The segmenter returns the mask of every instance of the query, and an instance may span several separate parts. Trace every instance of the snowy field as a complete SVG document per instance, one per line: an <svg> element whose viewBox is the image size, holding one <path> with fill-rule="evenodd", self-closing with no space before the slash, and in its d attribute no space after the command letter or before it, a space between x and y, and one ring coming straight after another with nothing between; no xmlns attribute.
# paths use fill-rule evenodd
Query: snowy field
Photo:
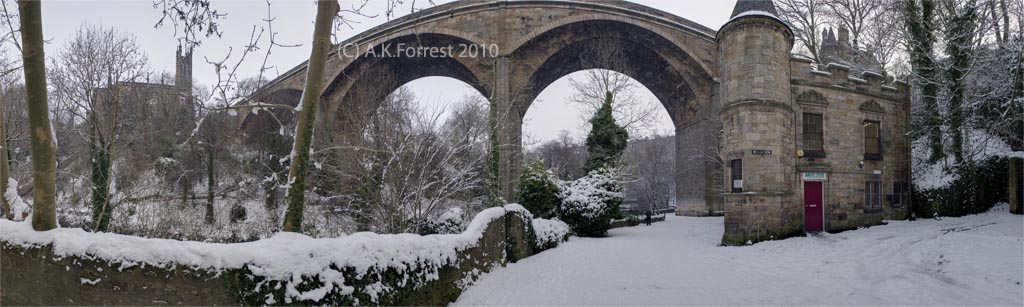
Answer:
<svg viewBox="0 0 1024 307"><path fill-rule="evenodd" d="M998 305L1021 306L1024 302L1024 217L1007 213L1005 206L998 206L989 213L961 218L945 218L941 220L893 221L886 225L835 234L814 235L741 247L718 247L724 226L721 218L694 218L669 216L667 221L648 226L613 229L607 239L574 238L562 245L485 275L459 298L455 305Z"/></svg>

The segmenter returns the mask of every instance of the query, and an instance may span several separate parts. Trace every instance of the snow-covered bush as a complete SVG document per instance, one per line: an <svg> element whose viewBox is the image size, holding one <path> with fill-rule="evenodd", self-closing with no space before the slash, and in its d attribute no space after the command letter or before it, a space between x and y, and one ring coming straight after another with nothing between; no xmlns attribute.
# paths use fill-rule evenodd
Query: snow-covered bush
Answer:
<svg viewBox="0 0 1024 307"><path fill-rule="evenodd" d="M544 168L544 164L542 160L537 160L524 168L523 172L519 179L519 203L532 213L535 217L549 219L554 217L556 209L560 202L558 194L559 190L554 174Z"/></svg>
<svg viewBox="0 0 1024 307"><path fill-rule="evenodd" d="M451 207L435 220L426 221L419 231L420 235L439 234L454 234L461 233L465 228L466 224L465 211L459 207Z"/></svg>
<svg viewBox="0 0 1024 307"><path fill-rule="evenodd" d="M620 217L619 207L623 200L622 187L618 174L613 170L602 169L592 172L586 176L570 182L562 182L559 195L562 201L557 210L559 218L570 226L574 233L580 236L595 237L604 236L609 228L611 219Z"/></svg>
<svg viewBox="0 0 1024 307"><path fill-rule="evenodd" d="M536 236L534 249L540 251L556 247L558 244L567 240L570 234L570 229L567 224L557 219L548 220L548 219L537 218L532 220L532 225Z"/></svg>

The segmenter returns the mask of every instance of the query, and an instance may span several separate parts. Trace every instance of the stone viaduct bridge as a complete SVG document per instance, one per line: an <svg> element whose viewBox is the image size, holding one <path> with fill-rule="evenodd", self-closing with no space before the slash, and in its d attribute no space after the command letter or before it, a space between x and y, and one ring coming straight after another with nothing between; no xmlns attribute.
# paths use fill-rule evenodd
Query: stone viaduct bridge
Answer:
<svg viewBox="0 0 1024 307"><path fill-rule="evenodd" d="M451 77L471 85L490 101L493 151L490 156L497 165L496 189L506 200L514 201L516 184L522 161L522 121L529 107L542 90L557 79L577 71L591 69L608 69L628 75L648 88L664 105L676 129L676 169L677 203L685 215L704 215L717 198L711 190L720 184L721 164L708 160L705 150L719 147L719 108L715 103L719 84L718 51L715 31L675 15L626 1L522 0L518 1L459 1L426 9L386 23L341 43L327 63L317 122L318 142L338 140L346 129L351 130L350 114L364 110L405 83L428 76ZM275 79L252 96L255 101L296 105L301 95L307 68L305 62ZM425 50L432 47L452 49L454 54L440 56L423 53L409 56L408 49ZM594 61L610 46L620 51L618 61ZM479 46L482 51L475 55L460 54L467 46Z"/></svg>

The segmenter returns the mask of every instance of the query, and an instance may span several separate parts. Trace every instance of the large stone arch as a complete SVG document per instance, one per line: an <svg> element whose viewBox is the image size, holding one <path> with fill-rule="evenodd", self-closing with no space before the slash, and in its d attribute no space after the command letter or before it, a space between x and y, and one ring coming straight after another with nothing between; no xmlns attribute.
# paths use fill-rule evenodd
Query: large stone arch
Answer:
<svg viewBox="0 0 1024 307"><path fill-rule="evenodd" d="M714 146L704 136L713 129L718 116L715 104L718 72L717 47L714 31L686 19L638 4L617 0L593 1L549 0L523 1L457 1L417 12L394 20L357 35L339 45L378 46L389 43L405 42L431 46L442 46L459 43L497 46L499 53L489 57L433 59L375 59L334 53L325 68L326 77L317 127L320 132L330 127L344 127L344 119L337 116L346 107L358 108L358 100L374 100L359 95L371 97L388 92L409 81L428 76L448 76L470 84L491 101L495 154L490 155L498 167L494 185L506 200L514 200L517 177L521 163L521 118L539 90L532 90L574 71L598 67L591 65L573 65L572 56L585 46L604 40L617 40L645 54L635 56L632 69L612 68L638 80L657 94L672 117L677 129L677 144L701 144L693 147ZM274 80L254 96L283 89L302 89L307 64L303 63ZM690 172L691 182L676 181L679 186L702 187L713 184L715 180L705 180L704 174L716 166L704 166L703 159L676 160L679 165L699 165L682 172ZM698 188L679 195L704 205L705 190ZM383 74L396 76L392 84L375 83L370 76Z"/></svg>
<svg viewBox="0 0 1024 307"><path fill-rule="evenodd" d="M589 17L582 20L546 28L545 32L535 34L532 40L524 42L511 54L510 77L511 94L508 115L500 119L509 122L502 130L503 139L510 148L507 159L500 164L510 172L505 177L517 178L522 149L510 145L521 144L522 120L537 95L557 79L577 71L592 69L607 69L627 75L645 86L657 97L668 113L676 130L676 197L678 201L697 204L703 214L713 192L706 191L718 181L713 176L719 166L713 163L706 163L705 152L692 150L716 146L710 135L715 132L707 123L717 118L717 110L712 102L712 94L714 86L712 72L689 52L660 33L638 26L635 21L624 22L621 18L601 19ZM616 49L614 61L606 62L599 59L609 49Z"/></svg>
<svg viewBox="0 0 1024 307"><path fill-rule="evenodd" d="M397 51L400 45L405 48L434 47L443 48L475 43L462 38L445 34L426 33L395 36L372 45L373 53L363 47L362 54L332 76L322 95L320 130L330 132L353 130L348 119L356 112L361 116L367 116L383 98L405 84L424 77L449 77L463 82L474 88L485 97L489 96L491 86L486 72L489 68L489 63L476 58L442 57L420 57L386 56L383 50ZM341 134L335 133L322 134L323 140L330 141Z"/></svg>

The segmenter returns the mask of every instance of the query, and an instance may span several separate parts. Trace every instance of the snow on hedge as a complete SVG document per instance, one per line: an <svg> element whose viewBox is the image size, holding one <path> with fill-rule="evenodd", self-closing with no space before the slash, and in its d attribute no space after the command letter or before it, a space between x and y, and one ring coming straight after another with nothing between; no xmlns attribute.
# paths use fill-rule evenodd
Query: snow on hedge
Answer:
<svg viewBox="0 0 1024 307"><path fill-rule="evenodd" d="M481 211L462 234L434 235L358 233L342 237L316 239L300 234L283 232L259 241L228 244L152 239L107 233L92 233L76 228L65 228L42 232L33 230L29 223L0 220L0 241L19 246L28 247L52 245L54 255L95 258L113 263L119 263L124 268L142 264L166 268L178 265L217 271L247 267L255 276L283 282L287 288L286 301L294 299L318 301L337 287L344 293L350 293L355 289L346 289L344 275L330 267L353 268L359 277L371 271L383 272L388 269L419 274L426 280L436 280L441 267L457 262L457 252L476 246L489 223L505 216L505 209L496 207ZM296 289L304 277L319 276L324 283L322 287L303 292ZM428 269L415 272L418 267ZM374 289L360 289L372 293Z"/></svg>
<svg viewBox="0 0 1024 307"><path fill-rule="evenodd" d="M508 204L504 206L504 209L508 212L515 212L520 214L524 217L530 220L533 216L531 212L521 205L519 204L514 203L512 204Z"/></svg>
<svg viewBox="0 0 1024 307"><path fill-rule="evenodd" d="M557 245L557 244L566 240L570 233L570 227L565 223L557 219L551 220L538 218L531 221L536 235L536 245L543 248Z"/></svg>
<svg viewBox="0 0 1024 307"><path fill-rule="evenodd" d="M213 243L146 238L108 233L91 233L79 228L62 228L42 232L34 230L28 222L0 220L0 241L17 246L29 248L48 245L53 246L53 253L60 258L71 256L105 261L123 269L139 265L172 268L177 265L216 272L243 269L260 281L253 290L256 294L280 286L284 287L283 303L319 301L332 294L351 295L356 292L367 294L374 300L391 290L393 285L377 282L358 289L353 287L354 280L392 270L402 275L409 282L424 282L438 279L442 267L459 264L459 252L477 246L489 224L513 212L531 221L533 215L517 203L501 207L488 208L478 213L463 233L434 235L357 233L337 238L313 238L302 234L282 232L258 241L241 243ZM533 219L532 224L539 242L548 248L556 246L567 238L569 226L559 221ZM281 303L271 294L267 294L267 304ZM313 289L308 288L310 279L318 281Z"/></svg>
<svg viewBox="0 0 1024 307"><path fill-rule="evenodd" d="M913 182L919 189L930 190L946 188L960 177L952 170L956 164L955 159L951 153L942 161L935 163L930 163L926 160L930 157L931 150L925 138L912 142L912 164ZM1013 151L1008 144L998 137L978 129L968 129L964 136L964 154L976 161L981 161L995 157L1005 157L1010 158L1022 156L1020 152Z"/></svg>
<svg viewBox="0 0 1024 307"><path fill-rule="evenodd" d="M565 212L580 214L585 217L591 219L603 216L611 209L607 204L609 199L622 198L624 194L620 191L609 190L608 187L617 185L617 179L612 173L606 172L591 172L590 174L574 181L560 182L559 191L559 196L562 201L561 210Z"/></svg>

